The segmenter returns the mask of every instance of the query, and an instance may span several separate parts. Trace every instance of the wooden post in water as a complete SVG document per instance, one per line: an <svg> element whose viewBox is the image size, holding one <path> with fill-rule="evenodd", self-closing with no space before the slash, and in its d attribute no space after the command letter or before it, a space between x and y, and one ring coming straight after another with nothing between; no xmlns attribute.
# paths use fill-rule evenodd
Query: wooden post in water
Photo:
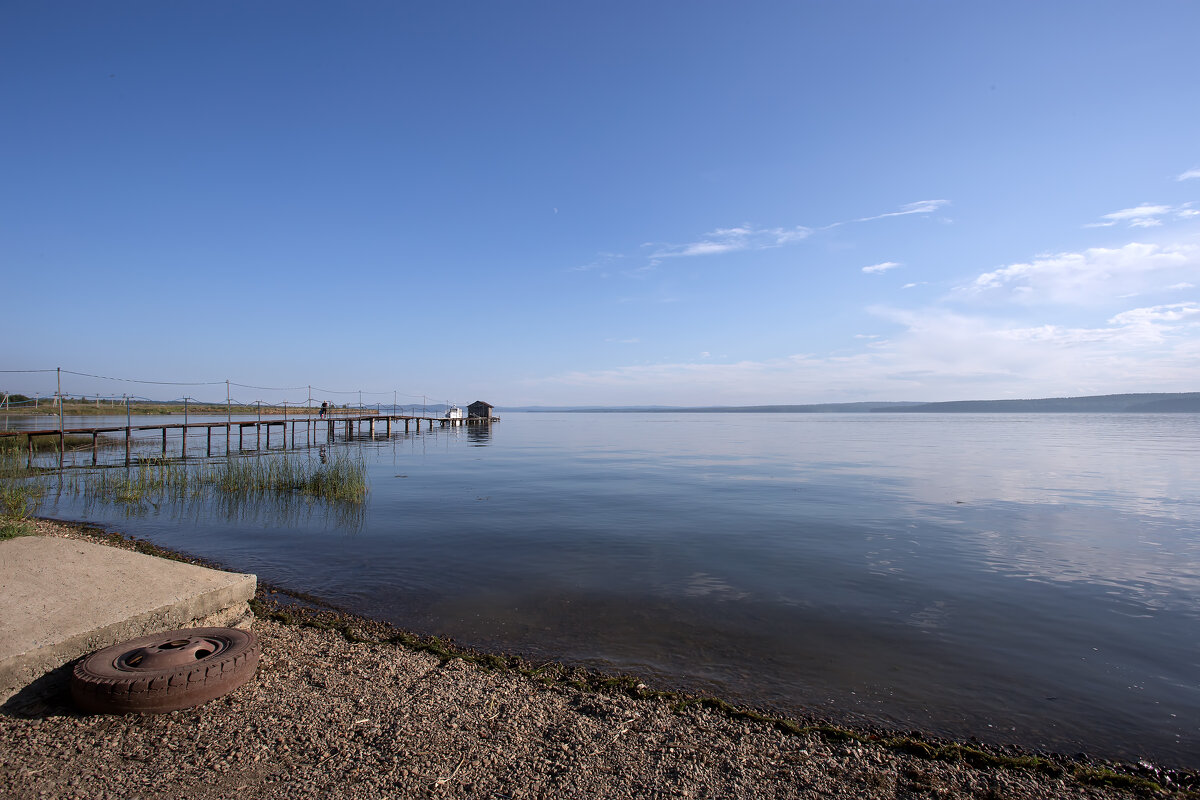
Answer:
<svg viewBox="0 0 1200 800"><path fill-rule="evenodd" d="M188 399L185 395L184 402L184 425L182 429L181 450L181 458L186 459L187 434L188 426Z"/></svg>
<svg viewBox="0 0 1200 800"><path fill-rule="evenodd" d="M206 436L206 457L211 456L211 437L212 429L211 425L206 428L207 433Z"/></svg>
<svg viewBox="0 0 1200 800"><path fill-rule="evenodd" d="M63 466L65 454L65 439L63 401L61 389L61 367L56 367L58 384L57 389L57 396L59 415L60 428L59 435L59 468Z"/></svg>
<svg viewBox="0 0 1200 800"><path fill-rule="evenodd" d="M167 448L167 428L164 426L162 429L162 455L165 459Z"/></svg>
<svg viewBox="0 0 1200 800"><path fill-rule="evenodd" d="M127 417L127 425L125 429L125 463L127 467L130 464L131 458L131 423L130 400L126 395Z"/></svg>
<svg viewBox="0 0 1200 800"><path fill-rule="evenodd" d="M239 423L239 451L243 450L243 435L244 429Z"/></svg>
<svg viewBox="0 0 1200 800"><path fill-rule="evenodd" d="M94 467L98 462L98 433L94 431L92 433L92 463Z"/></svg>

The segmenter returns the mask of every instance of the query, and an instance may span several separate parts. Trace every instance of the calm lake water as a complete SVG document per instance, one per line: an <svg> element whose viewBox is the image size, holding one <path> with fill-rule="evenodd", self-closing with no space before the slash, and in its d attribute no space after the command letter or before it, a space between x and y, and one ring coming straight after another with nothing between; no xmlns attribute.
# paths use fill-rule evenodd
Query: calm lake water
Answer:
<svg viewBox="0 0 1200 800"><path fill-rule="evenodd" d="M462 643L639 674L657 685L690 688L786 712L812 711L844 721L868 720L944 734L1117 757L1147 756L1178 766L1200 767L1200 415L644 414L507 414L489 429L449 429L348 444L368 461L371 495L359 515L298 503L252 507L199 503L152 506L134 513L64 495L47 499L42 514L99 522L419 632L452 636Z"/></svg>

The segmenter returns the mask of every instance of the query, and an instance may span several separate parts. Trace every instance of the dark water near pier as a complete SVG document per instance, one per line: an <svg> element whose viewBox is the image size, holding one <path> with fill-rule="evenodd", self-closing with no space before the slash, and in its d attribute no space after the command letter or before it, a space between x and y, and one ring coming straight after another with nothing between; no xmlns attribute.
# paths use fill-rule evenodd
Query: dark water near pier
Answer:
<svg viewBox="0 0 1200 800"><path fill-rule="evenodd" d="M458 428L342 445L361 450L370 468L370 497L361 514L350 518L303 507L217 507L213 503L152 506L134 514L68 497L49 498L42 514L97 521L418 631L452 636L464 643L637 673L659 684L688 687L759 705L995 741L1200 767L1200 415L1038 415L509 414L489 429Z"/></svg>

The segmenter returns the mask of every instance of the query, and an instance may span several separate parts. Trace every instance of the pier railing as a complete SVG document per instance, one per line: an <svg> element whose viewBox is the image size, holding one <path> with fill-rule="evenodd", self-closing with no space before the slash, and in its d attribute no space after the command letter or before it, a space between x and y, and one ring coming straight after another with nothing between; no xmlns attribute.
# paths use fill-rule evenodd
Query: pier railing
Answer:
<svg viewBox="0 0 1200 800"><path fill-rule="evenodd" d="M380 434L389 438L402 424L404 433L420 433L423 422L426 429L486 425L499 421L499 417L444 417L378 414L354 414L336 415L328 414L322 416L318 414L265 419L167 423L118 426L109 425L80 427L0 431L0 438L27 437L27 464L33 466L36 437L53 437L59 440L57 449L60 465L65 455L65 437L91 436L92 465L98 464L101 435L110 434L123 436L126 465L132 462L133 441L138 433L161 432L161 453L165 457L168 451L168 432L178 431L181 439L180 456L188 458L188 431L203 432L205 457L213 455L213 430L224 431L224 453L231 453L235 428L238 453L246 450L246 433L253 428L254 450L271 448L272 429L276 427L286 449L288 445L290 425L291 447L296 448L297 428L301 428L305 446L335 443L339 431L344 431L343 442L366 437L374 439Z"/></svg>
<svg viewBox="0 0 1200 800"><path fill-rule="evenodd" d="M18 375L35 376L40 381L53 378L54 393L36 393L33 398L0 391L0 412L22 409L41 411L48 403L59 425L28 430L2 430L0 437L26 436L30 465L33 461L37 437L57 437L60 466L65 453L67 437L91 436L92 461L96 464L102 438L114 434L124 438L125 460L130 462L135 439L144 444L146 432L160 432L164 457L168 449L168 432L179 432L181 456L187 457L189 432L204 439L206 456L213 453L213 430L224 431L225 451L230 453L235 430L240 451L245 447L246 434L252 429L256 448L270 445L273 429L287 441L289 433L294 445L299 427L310 444L322 438L331 443L343 425L346 439L361 436L364 427L373 439L380 428L390 437L394 427L403 424L405 432L435 427L489 424L498 417L444 417L425 411L432 395L387 391L337 390L313 386L265 387L229 381L145 381L58 369L0 370L0 376ZM171 400L159 400L122 393L86 392L70 395L63 391L63 377L94 387L114 382L162 387L224 387L224 400L200 401L189 395ZM66 414L104 414L105 406L115 415L124 410L127 424L66 427ZM183 415L183 422L150 423L144 414L132 411L134 402L142 409ZM275 393L270 401L236 399L233 389ZM189 422L189 414L210 418L200 422ZM401 397L422 402L399 404ZM328 399L358 399L356 404ZM363 403L364 398L379 400L372 405ZM298 397L286 395L293 392L303 393ZM457 407L446 400L445 407ZM223 415L224 421L211 419Z"/></svg>

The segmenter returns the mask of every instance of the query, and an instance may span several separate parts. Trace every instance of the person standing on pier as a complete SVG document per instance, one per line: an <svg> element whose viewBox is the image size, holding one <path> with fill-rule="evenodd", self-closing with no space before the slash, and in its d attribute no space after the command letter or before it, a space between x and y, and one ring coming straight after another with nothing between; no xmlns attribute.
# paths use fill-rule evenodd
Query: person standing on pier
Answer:
<svg viewBox="0 0 1200 800"><path fill-rule="evenodd" d="M323 419L326 416L328 405L327 401L323 401L320 408L319 417Z"/></svg>

